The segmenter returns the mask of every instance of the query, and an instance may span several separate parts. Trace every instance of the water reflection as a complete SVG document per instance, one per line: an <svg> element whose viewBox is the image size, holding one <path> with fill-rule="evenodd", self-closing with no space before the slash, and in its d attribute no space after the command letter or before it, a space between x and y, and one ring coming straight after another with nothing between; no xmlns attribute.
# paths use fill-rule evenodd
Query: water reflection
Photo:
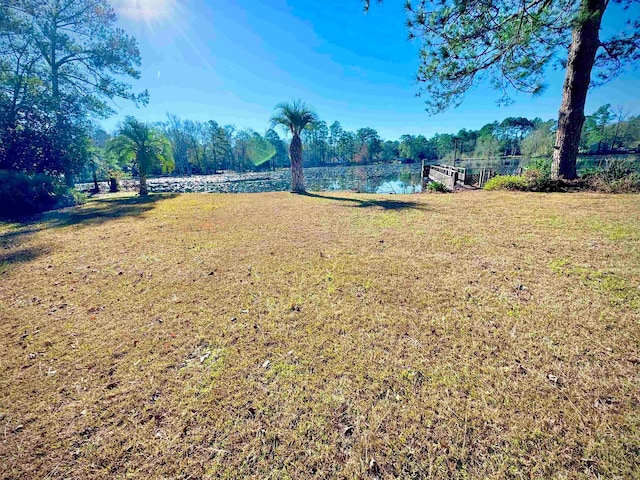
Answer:
<svg viewBox="0 0 640 480"><path fill-rule="evenodd" d="M305 171L308 189L312 191L354 191L364 193L399 194L419 193L422 189L422 183L420 175L420 166L392 165L375 165L373 166L337 167L318 169L309 169Z"/></svg>
<svg viewBox="0 0 640 480"><path fill-rule="evenodd" d="M308 191L354 191L363 193L404 194L421 192L421 165L382 164L379 165L318 167L314 168L305 168L305 183ZM152 192L176 192L247 193L277 191L288 191L290 187L290 170L280 169L274 172L240 173L230 172L220 175L181 177L162 177L149 179L148 184ZM133 181L122 181L124 187L136 188ZM79 185L77 187L90 189L93 185Z"/></svg>
<svg viewBox="0 0 640 480"><path fill-rule="evenodd" d="M381 184L375 191L370 193L391 194L410 194L417 193L422 191L422 187L421 182L417 183L409 183L399 180L393 181L388 181Z"/></svg>

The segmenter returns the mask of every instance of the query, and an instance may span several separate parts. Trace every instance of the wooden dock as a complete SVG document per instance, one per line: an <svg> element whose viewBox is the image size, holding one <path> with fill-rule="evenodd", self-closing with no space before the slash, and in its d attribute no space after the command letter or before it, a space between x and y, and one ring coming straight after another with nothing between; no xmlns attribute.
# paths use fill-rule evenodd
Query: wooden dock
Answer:
<svg viewBox="0 0 640 480"><path fill-rule="evenodd" d="M488 168L482 167L478 173L471 173L471 171L465 168L446 165L426 165L423 161L422 168L423 187L431 181L435 182L439 182L445 185L449 190L453 190L458 186L462 186L482 188L488 180L498 174L493 170Z"/></svg>

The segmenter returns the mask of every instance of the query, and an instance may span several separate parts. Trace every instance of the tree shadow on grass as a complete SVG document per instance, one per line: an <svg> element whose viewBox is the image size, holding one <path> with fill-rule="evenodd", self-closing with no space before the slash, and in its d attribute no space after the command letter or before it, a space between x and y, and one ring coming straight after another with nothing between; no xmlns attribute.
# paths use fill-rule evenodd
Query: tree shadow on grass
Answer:
<svg viewBox="0 0 640 480"><path fill-rule="evenodd" d="M128 217L138 217L153 209L157 202L175 197L177 194L154 194L143 197L137 196L118 198L97 198L80 207L75 207L46 213L40 218L41 229L52 228L58 228L76 225L98 225L116 219Z"/></svg>
<svg viewBox="0 0 640 480"><path fill-rule="evenodd" d="M417 202L394 200L389 200L367 199L342 197L330 195L323 195L316 193L304 192L298 194L300 195L315 198L351 203L354 208L378 208L386 210L406 210L410 209L428 211L429 209L426 204Z"/></svg>
<svg viewBox="0 0 640 480"><path fill-rule="evenodd" d="M43 246L37 246L39 247L27 248L21 248L17 250L8 251L4 252L0 252L0 275L4 274L12 266L20 263L24 263L32 261L39 257L50 253L50 248Z"/></svg>
<svg viewBox="0 0 640 480"><path fill-rule="evenodd" d="M175 194L155 194L144 197L122 197L93 199L84 205L49 212L13 223L13 227L0 234L0 272L5 272L10 265L15 264L29 262L40 256L50 253L49 249L42 246L23 246L24 243L29 241L33 235L43 230L61 228L71 226L93 226L102 224L112 220L130 217L138 217L153 209L157 202L175 197Z"/></svg>

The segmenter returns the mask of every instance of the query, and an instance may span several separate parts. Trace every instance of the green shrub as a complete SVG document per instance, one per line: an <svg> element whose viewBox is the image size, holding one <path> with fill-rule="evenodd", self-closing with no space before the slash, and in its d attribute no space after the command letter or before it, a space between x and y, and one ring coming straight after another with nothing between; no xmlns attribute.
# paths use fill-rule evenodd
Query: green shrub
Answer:
<svg viewBox="0 0 640 480"><path fill-rule="evenodd" d="M524 171L523 176L527 185L527 189L531 191L547 191L545 192L553 191L557 187L556 183L551 181L550 175L541 170L535 169L530 169Z"/></svg>
<svg viewBox="0 0 640 480"><path fill-rule="evenodd" d="M602 171L602 167L600 166L589 165L582 168L578 171L579 176L583 178L589 178L594 176L598 174Z"/></svg>
<svg viewBox="0 0 640 480"><path fill-rule="evenodd" d="M539 157L531 160L526 167L523 175L527 184L527 189L534 191L549 191L554 189L551 180L552 158L547 158Z"/></svg>
<svg viewBox="0 0 640 480"><path fill-rule="evenodd" d="M437 192L442 193L446 193L450 191L447 187L447 186L440 182L434 181L436 182L429 182L426 187L426 191L430 193L434 193Z"/></svg>
<svg viewBox="0 0 640 480"><path fill-rule="evenodd" d="M542 179L550 179L551 176L552 160L551 158L542 157L534 158L525 166L525 171L535 171L539 172L539 177Z"/></svg>
<svg viewBox="0 0 640 480"><path fill-rule="evenodd" d="M52 177L42 174L30 175L17 171L0 171L0 218L17 218L57 208L71 206L85 201L85 197L73 189L66 187Z"/></svg>
<svg viewBox="0 0 640 480"><path fill-rule="evenodd" d="M485 185L485 190L510 190L556 192L586 190L597 191L605 193L640 193L640 164L627 160L609 159L605 161L603 166L595 167L590 170L579 179L570 181L560 180L552 181L550 177L551 159L534 159L527 167L522 176L514 176L510 175L493 177Z"/></svg>
<svg viewBox="0 0 640 480"><path fill-rule="evenodd" d="M622 160L608 159L603 167L595 169L584 176L589 186L594 190L607 193L636 193L640 192L640 172L637 164L632 161L626 160Z"/></svg>
<svg viewBox="0 0 640 480"><path fill-rule="evenodd" d="M496 176L487 181L484 186L484 190L529 190L529 185L526 178L524 176L510 175L504 175L502 176Z"/></svg>
<svg viewBox="0 0 640 480"><path fill-rule="evenodd" d="M632 172L621 178L611 178L601 174L596 174L588 179L588 183L591 188L597 191L605 193L640 193L640 173L636 172Z"/></svg>

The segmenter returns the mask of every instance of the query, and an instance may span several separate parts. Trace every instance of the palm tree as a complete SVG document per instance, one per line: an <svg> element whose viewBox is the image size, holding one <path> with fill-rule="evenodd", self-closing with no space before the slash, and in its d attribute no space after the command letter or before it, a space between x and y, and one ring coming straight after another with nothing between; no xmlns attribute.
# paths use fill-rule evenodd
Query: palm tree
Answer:
<svg viewBox="0 0 640 480"><path fill-rule="evenodd" d="M144 196L148 195L147 180L147 174L154 165L161 164L163 173L172 171L174 167L174 161L169 140L158 130L128 115L118 129L118 135L110 141L107 147L108 151L113 153L117 156L120 163L135 163L139 172L140 184L139 195Z"/></svg>
<svg viewBox="0 0 640 480"><path fill-rule="evenodd" d="M297 193L302 193L305 191L304 184L304 176L302 162L303 157L302 153L302 142L300 137L301 131L309 125L317 121L317 116L310 107L300 100L295 100L289 104L289 102L281 103L276 106L277 113L271 120L272 126L281 125L290 131L293 137L290 146L289 150L291 162L291 191Z"/></svg>

